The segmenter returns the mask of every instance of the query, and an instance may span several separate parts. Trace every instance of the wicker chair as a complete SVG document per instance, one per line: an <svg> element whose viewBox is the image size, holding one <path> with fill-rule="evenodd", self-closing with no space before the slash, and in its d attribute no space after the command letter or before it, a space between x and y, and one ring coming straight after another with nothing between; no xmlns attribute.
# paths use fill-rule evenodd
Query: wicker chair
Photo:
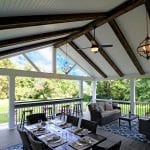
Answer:
<svg viewBox="0 0 150 150"><path fill-rule="evenodd" d="M41 142L36 140L30 135L28 135L29 137L30 142L33 150L47 150L48 148L44 145L45 144Z"/></svg>
<svg viewBox="0 0 150 150"><path fill-rule="evenodd" d="M150 139L150 118L139 118L139 132L145 135L146 135L147 139Z"/></svg>
<svg viewBox="0 0 150 150"><path fill-rule="evenodd" d="M97 122L87 120L83 119L82 118L80 127L83 128L87 129L91 131L93 132L91 133L96 133L97 127Z"/></svg>
<svg viewBox="0 0 150 150"><path fill-rule="evenodd" d="M67 117L67 121L65 122L70 123L74 126L78 126L79 118L77 117L68 115Z"/></svg>
<svg viewBox="0 0 150 150"><path fill-rule="evenodd" d="M27 124L31 124L38 123L38 120L47 121L46 115L43 113L36 113L38 114L33 114L29 115L25 118L27 118Z"/></svg>
<svg viewBox="0 0 150 150"><path fill-rule="evenodd" d="M20 137L22 141L23 146L23 150L32 150L31 143L30 142L27 134L26 131L25 131L18 126L17 125L17 130L19 133Z"/></svg>

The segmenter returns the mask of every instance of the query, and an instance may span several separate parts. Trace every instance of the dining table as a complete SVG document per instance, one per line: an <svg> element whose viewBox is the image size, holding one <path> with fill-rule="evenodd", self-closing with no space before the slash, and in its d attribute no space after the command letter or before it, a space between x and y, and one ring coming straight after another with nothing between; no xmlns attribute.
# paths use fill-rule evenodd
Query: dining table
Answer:
<svg viewBox="0 0 150 150"><path fill-rule="evenodd" d="M43 122L43 124L36 123L36 124L29 125L25 125L24 127L28 134L31 134L46 145L50 150L87 150L104 141L105 139L106 141L106 137L103 136L95 133L92 133L86 129L82 129L78 127L76 127L69 123L69 124L59 119L55 119L45 122ZM79 131L86 131L86 133L81 135L81 132L74 132L78 130Z"/></svg>

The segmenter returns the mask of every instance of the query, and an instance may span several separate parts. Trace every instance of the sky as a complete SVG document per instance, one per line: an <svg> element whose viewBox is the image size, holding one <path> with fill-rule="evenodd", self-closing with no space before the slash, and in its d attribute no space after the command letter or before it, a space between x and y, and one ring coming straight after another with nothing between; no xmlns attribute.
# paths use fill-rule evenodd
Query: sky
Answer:
<svg viewBox="0 0 150 150"><path fill-rule="evenodd" d="M46 47L41 49L29 52L25 54L34 64L35 66L39 68L40 71L45 72L51 73L52 71L52 47ZM56 55L56 63L57 73L59 73L64 74L62 70L63 67L67 59L67 65L69 65L72 69L69 73L69 75L88 76L89 76L86 72L73 61L72 61L70 57L66 56L60 49L58 49ZM13 63L17 65L17 69L25 70L24 69L24 67L28 65L29 66L33 69L31 70L35 70L35 68L29 63L25 57L21 54L22 55L15 56L10 58L10 59Z"/></svg>

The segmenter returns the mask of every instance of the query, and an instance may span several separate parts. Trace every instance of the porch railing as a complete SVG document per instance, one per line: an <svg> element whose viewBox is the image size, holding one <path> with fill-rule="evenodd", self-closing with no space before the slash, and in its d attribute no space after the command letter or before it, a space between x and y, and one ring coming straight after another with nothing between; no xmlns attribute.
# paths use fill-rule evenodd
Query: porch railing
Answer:
<svg viewBox="0 0 150 150"><path fill-rule="evenodd" d="M135 103L136 115L138 115L139 117L143 117L149 114L150 114L150 102L137 102ZM120 108L121 106L121 113L124 114L128 114L130 110L130 101L126 101L116 100L110 100L114 103L116 103ZM98 99L95 101L106 101L108 100Z"/></svg>
<svg viewBox="0 0 150 150"><path fill-rule="evenodd" d="M33 110L33 113L41 113L43 112L43 108L50 107L52 107L53 113L53 115L55 115L59 113L60 113L61 109L63 105L69 104L71 109L73 109L73 105L76 103L81 103L81 100L83 99L77 98L73 99L54 99L42 101L32 101L20 102L16 102L15 105L15 120L16 124L21 121L23 111L32 110ZM47 114L45 115L48 115L48 111Z"/></svg>

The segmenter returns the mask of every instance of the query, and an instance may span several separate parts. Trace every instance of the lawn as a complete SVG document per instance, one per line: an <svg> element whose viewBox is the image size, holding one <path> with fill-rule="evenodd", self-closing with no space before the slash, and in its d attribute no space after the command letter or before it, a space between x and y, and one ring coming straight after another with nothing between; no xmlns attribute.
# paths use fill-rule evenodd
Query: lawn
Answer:
<svg viewBox="0 0 150 150"><path fill-rule="evenodd" d="M8 122L8 100L0 100L0 123L3 123Z"/></svg>

